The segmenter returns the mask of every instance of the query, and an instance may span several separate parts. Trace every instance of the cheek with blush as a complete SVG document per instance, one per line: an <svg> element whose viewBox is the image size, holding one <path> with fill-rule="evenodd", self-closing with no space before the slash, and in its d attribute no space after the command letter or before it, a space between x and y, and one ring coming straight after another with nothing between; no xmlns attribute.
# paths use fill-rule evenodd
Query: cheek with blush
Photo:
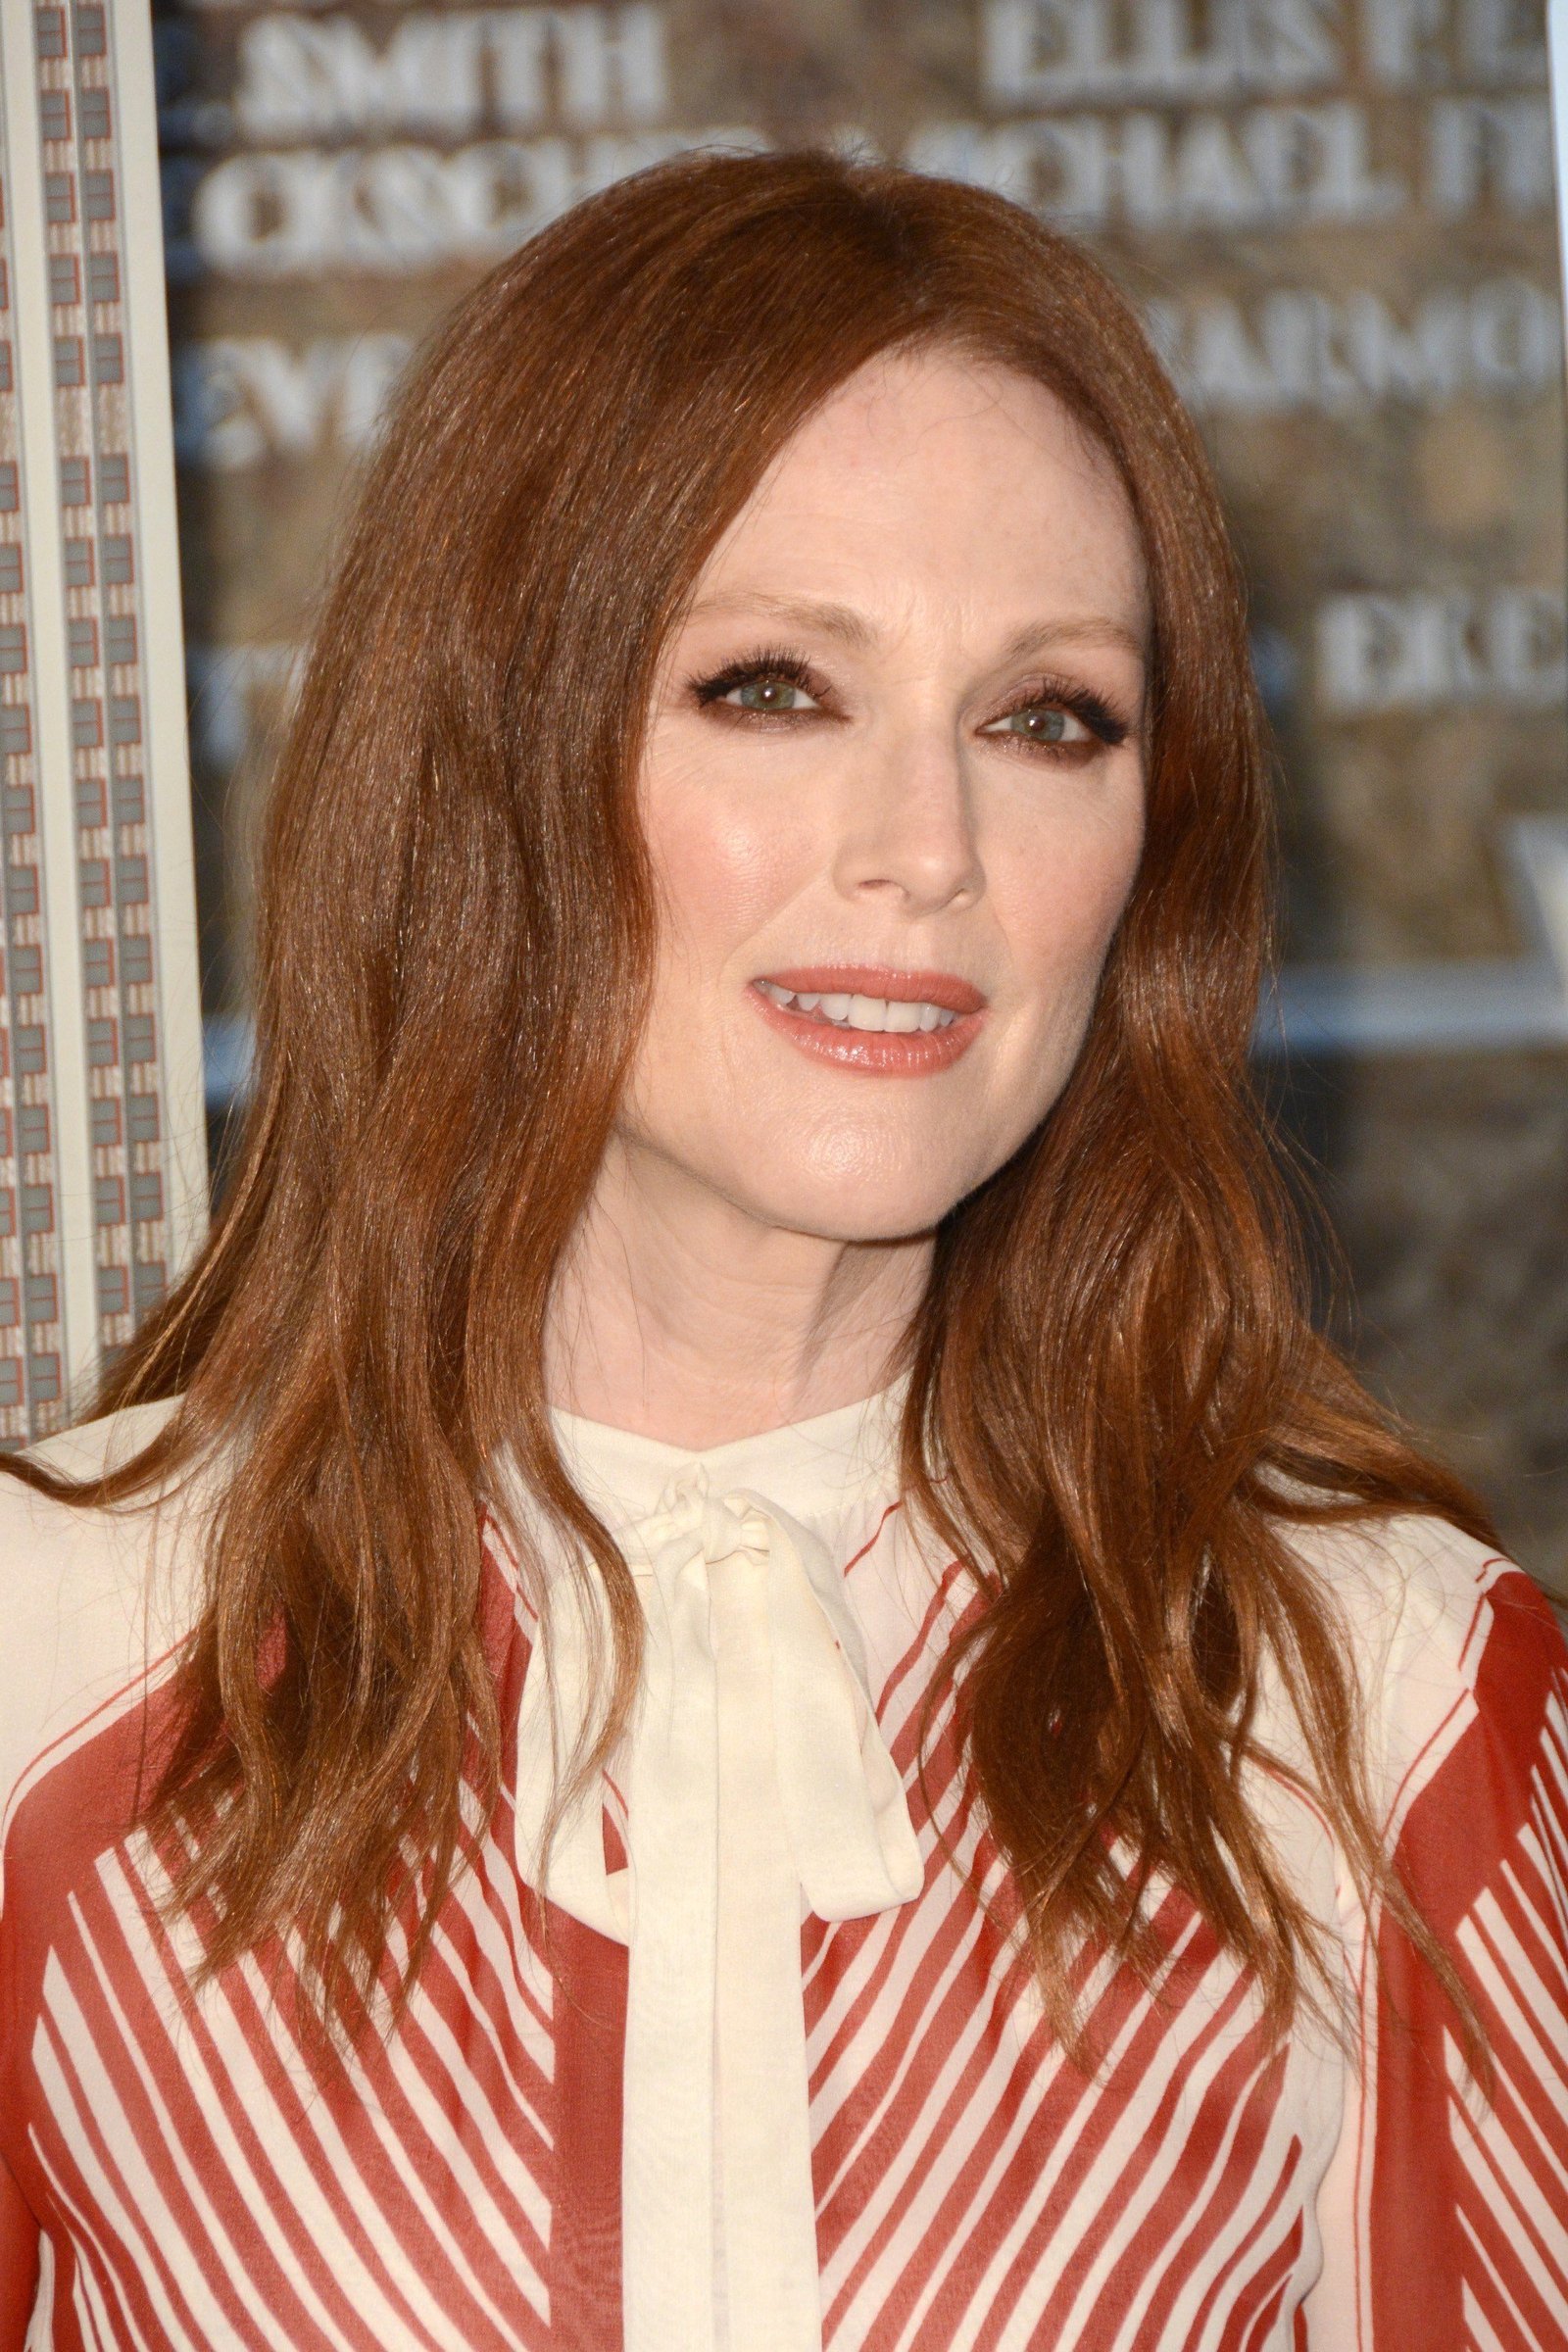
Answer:
<svg viewBox="0 0 1568 2352"><path fill-rule="evenodd" d="M1041 1022L1052 1027L1054 1010L1065 1019L1081 1019L1086 999L1092 999L1107 953L1135 884L1143 848L1144 800L1142 760L1130 756L1093 811L1081 822L1018 832L994 861L993 893L1010 945L1013 966L1034 998Z"/></svg>
<svg viewBox="0 0 1568 2352"><path fill-rule="evenodd" d="M792 838L794 829L777 807L750 807L745 795L725 792L713 774L688 775L678 768L643 785L643 823L660 898L662 976L680 986L710 992L729 981L738 992L748 974L733 975L748 940L760 932L799 885L804 847Z"/></svg>

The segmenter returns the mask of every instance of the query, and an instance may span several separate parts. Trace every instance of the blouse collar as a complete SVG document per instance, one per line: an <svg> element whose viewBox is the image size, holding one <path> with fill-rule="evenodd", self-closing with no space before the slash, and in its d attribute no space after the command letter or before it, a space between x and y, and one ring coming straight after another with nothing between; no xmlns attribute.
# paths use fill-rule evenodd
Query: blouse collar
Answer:
<svg viewBox="0 0 1568 2352"><path fill-rule="evenodd" d="M613 1536L656 1509L670 1481L701 1467L714 1493L743 1488L759 1491L817 1532L833 1550L853 1533L846 1523L891 1502L899 1493L899 1437L909 1375L906 1372L871 1396L707 1448L694 1449L552 1407L551 1417L568 1473Z"/></svg>

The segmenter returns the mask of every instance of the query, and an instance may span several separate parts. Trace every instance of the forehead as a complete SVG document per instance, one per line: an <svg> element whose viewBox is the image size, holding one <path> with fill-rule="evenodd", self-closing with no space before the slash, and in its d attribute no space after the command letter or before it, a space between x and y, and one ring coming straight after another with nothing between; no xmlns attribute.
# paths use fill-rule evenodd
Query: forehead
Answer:
<svg viewBox="0 0 1568 2352"><path fill-rule="evenodd" d="M947 350L880 357L857 371L810 415L780 452L712 553L700 585L705 602L747 589L853 593L879 601L915 598L974 611L1047 603L1106 613L1141 637L1147 632L1147 586L1141 538L1126 490L1108 455L1053 391L1023 373Z"/></svg>

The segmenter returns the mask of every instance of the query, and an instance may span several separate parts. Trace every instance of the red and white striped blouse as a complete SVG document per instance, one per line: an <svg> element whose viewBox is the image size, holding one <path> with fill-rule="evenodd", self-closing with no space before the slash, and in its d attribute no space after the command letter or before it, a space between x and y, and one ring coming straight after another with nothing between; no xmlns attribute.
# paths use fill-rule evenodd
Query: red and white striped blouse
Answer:
<svg viewBox="0 0 1568 2352"><path fill-rule="evenodd" d="M1275 1781L1253 1787L1289 1867L1332 1936L1355 2031L1355 2063L1310 2022L1276 2039L1247 1981L1177 1888L1157 1896L1168 1967L1153 1990L1104 1966L1087 1984L1105 2062L1089 2082L1053 2046L1029 1979L968 1882L1016 1919L1009 1884L939 1714L923 1792L913 1767L916 1709L936 1653L977 1595L910 1525L893 1466L897 1392L701 1455L558 1414L566 1458L632 1564L649 1622L647 1678L631 1740L534 1883L551 1716L530 1666L535 1609L503 1528L537 1535L514 1489L487 1528L486 1624L508 1736L503 1801L441 1917L431 1959L401 2028L335 2071L308 2063L258 1961L191 1991L201 1922L165 1922L170 1857L132 1830L139 1766L171 1708L172 1658L195 1604L195 1525L177 1511L75 1513L0 1479L0 2346L484 2352L532 2345L624 2352L1563 2352L1568 2345L1568 1650L1529 1579L1442 1523L1415 1518L1312 1543L1371 1696L1372 1777L1391 1843L1470 1987L1497 2071L1490 2104L1467 2084L1445 2008L1391 1923L1363 1918L1318 1813ZM145 1442L167 1406L145 1407L48 1443L74 1468ZM560 1585L557 1711L564 1729L585 1698L586 1645ZM1289 1755L1292 1732L1275 1697L1265 1732Z"/></svg>

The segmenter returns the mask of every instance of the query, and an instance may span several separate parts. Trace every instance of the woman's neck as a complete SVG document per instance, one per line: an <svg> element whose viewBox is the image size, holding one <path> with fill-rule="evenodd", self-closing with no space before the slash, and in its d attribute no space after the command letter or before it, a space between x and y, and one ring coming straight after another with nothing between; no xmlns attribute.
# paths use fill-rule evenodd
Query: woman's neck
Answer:
<svg viewBox="0 0 1568 2352"><path fill-rule="evenodd" d="M857 1401L877 1392L893 1378L895 1353L925 1290L933 1243L929 1234L883 1243L846 1242L766 1225L710 1191L628 1165L618 1154L587 1210L557 1289L544 1344L547 1391L551 1404L593 1420L700 1450Z"/></svg>

